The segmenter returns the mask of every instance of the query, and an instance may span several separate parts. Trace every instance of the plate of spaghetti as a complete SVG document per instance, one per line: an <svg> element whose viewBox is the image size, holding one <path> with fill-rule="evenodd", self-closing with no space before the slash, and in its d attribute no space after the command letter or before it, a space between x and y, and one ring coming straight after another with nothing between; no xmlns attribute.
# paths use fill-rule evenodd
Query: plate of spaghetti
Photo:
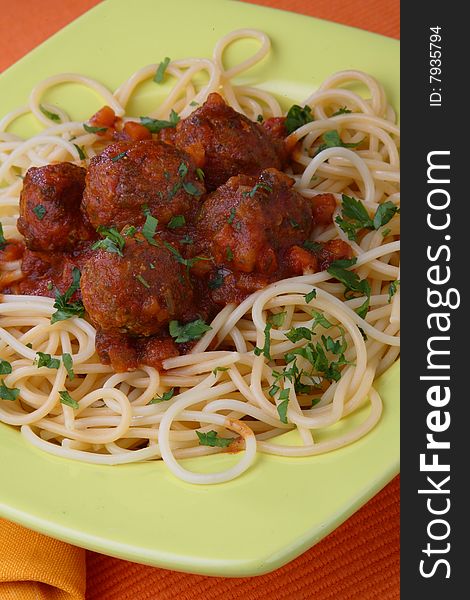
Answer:
<svg viewBox="0 0 470 600"><path fill-rule="evenodd" d="M75 544L136 561L187 571L223 575L253 575L279 567L328 533L386 483L398 470L398 372L400 317L400 214L397 44L391 40L313 19L232 3L213 3L210 28L192 2L177 2L186 17L175 40L170 31L153 34L149 17L143 22L122 1L101 4L2 75L0 89L10 92L0 118L0 445L2 452L0 507L6 517ZM117 47L113 41L138 26L140 39ZM83 49L79 40L95 38L101 43ZM143 0L148 16L157 13L154 3ZM171 18L169 7L158 10L158 19Z"/></svg>

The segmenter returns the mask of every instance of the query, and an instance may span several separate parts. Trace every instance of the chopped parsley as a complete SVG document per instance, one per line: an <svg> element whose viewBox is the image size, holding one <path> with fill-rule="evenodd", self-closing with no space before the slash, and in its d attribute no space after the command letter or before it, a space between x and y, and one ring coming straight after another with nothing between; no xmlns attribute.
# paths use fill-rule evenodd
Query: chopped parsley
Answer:
<svg viewBox="0 0 470 600"><path fill-rule="evenodd" d="M145 116L140 118L140 123L145 127L152 133L157 133L166 128L171 128L175 127L180 120L179 115L172 109L170 113L169 120L162 120L150 118Z"/></svg>
<svg viewBox="0 0 470 600"><path fill-rule="evenodd" d="M388 303L390 303L392 299L392 298L396 293L400 284L400 280L397 280L390 282L388 294Z"/></svg>
<svg viewBox="0 0 470 600"><path fill-rule="evenodd" d="M316 154L328 148L335 147L355 148L360 145L362 141L355 143L344 143L341 139L339 133L335 130L324 132L323 137L323 142L318 148Z"/></svg>
<svg viewBox="0 0 470 600"><path fill-rule="evenodd" d="M42 204L37 204L33 209L33 211L38 219L38 220L42 220L44 217L46 213L46 209L45 208Z"/></svg>
<svg viewBox="0 0 470 600"><path fill-rule="evenodd" d="M302 243L303 247L312 252L316 253L321 251L322 247L323 246L319 243L310 241L311 240L306 240Z"/></svg>
<svg viewBox="0 0 470 600"><path fill-rule="evenodd" d="M286 424L288 423L287 418L287 413L289 401L289 389L284 389L280 392L279 397L280 402L277 406L277 411L280 419L282 423Z"/></svg>
<svg viewBox="0 0 470 600"><path fill-rule="evenodd" d="M331 117L338 116L338 115L351 113L352 111L345 106L341 107L336 111L336 112L331 115Z"/></svg>
<svg viewBox="0 0 470 600"><path fill-rule="evenodd" d="M52 369L59 369L60 365L60 360L56 358L52 358L50 354L46 354L41 352L37 352L36 359L35 359L38 368L45 367Z"/></svg>
<svg viewBox="0 0 470 600"><path fill-rule="evenodd" d="M175 229L184 226L186 223L184 215L176 215L171 218L168 224L168 228L173 229Z"/></svg>
<svg viewBox="0 0 470 600"><path fill-rule="evenodd" d="M289 332L285 333L286 337L293 343L295 343L303 339L310 340L312 339L312 331L306 327L299 327L295 328L292 328Z"/></svg>
<svg viewBox="0 0 470 600"><path fill-rule="evenodd" d="M214 375L214 376L219 372L225 372L229 370L228 367L215 367L212 372Z"/></svg>
<svg viewBox="0 0 470 600"><path fill-rule="evenodd" d="M284 324L285 318L287 314L286 312L282 312L274 314L273 314L269 316L268 321L268 322L274 326L279 327L280 327Z"/></svg>
<svg viewBox="0 0 470 600"><path fill-rule="evenodd" d="M125 157L127 157L127 151L124 151L111 158L112 163L113 162L116 162L124 158Z"/></svg>
<svg viewBox="0 0 470 600"><path fill-rule="evenodd" d="M312 311L312 315L314 318L314 320L312 324L312 331L317 325L321 325L323 328L328 329L332 327L334 325L329 321L327 320L325 316L321 313L316 311Z"/></svg>
<svg viewBox="0 0 470 600"><path fill-rule="evenodd" d="M219 437L216 431L212 430L206 433L195 431L199 439L199 444L208 446L212 447L216 447L227 448L234 440L234 438L225 438Z"/></svg>
<svg viewBox="0 0 470 600"><path fill-rule="evenodd" d="M71 407L75 409L79 409L79 405L77 401L72 398L68 392L68 391L64 390L63 391L59 391L60 401L63 404Z"/></svg>
<svg viewBox="0 0 470 600"><path fill-rule="evenodd" d="M207 261L212 259L204 257L197 256L189 259L185 259L176 248L169 243L164 240L163 244L174 256L176 261L181 264L185 266L188 271L193 267L195 263L202 260Z"/></svg>
<svg viewBox="0 0 470 600"><path fill-rule="evenodd" d="M215 276L209 280L208 285L210 289L216 289L220 288L223 284L225 275L225 273L222 269L218 269Z"/></svg>
<svg viewBox="0 0 470 600"><path fill-rule="evenodd" d="M0 223L0 250L3 250L7 244L7 241L4 236L3 227L1 221Z"/></svg>
<svg viewBox="0 0 470 600"><path fill-rule="evenodd" d="M20 391L18 388L10 388L4 384L3 380L0 380L0 398L5 400L14 401L18 398Z"/></svg>
<svg viewBox="0 0 470 600"><path fill-rule="evenodd" d="M190 106L199 106L199 103L196 101L194 100L190 102Z"/></svg>
<svg viewBox="0 0 470 600"><path fill-rule="evenodd" d="M114 228L107 228L100 225L97 230L101 235L105 236L103 240L99 240L92 245L92 250L102 249L110 253L115 253L122 257L123 257L122 251L124 247L125 243L124 237Z"/></svg>
<svg viewBox="0 0 470 600"><path fill-rule="evenodd" d="M87 157L83 148L83 147L78 146L77 144L73 144L77 150L80 160L85 160ZM112 160L114 160L113 158Z"/></svg>
<svg viewBox="0 0 470 600"><path fill-rule="evenodd" d="M59 115L50 111L47 109L41 104L40 105L40 109L43 114L48 118L53 121L58 122L62 121L61 120Z"/></svg>
<svg viewBox="0 0 470 600"><path fill-rule="evenodd" d="M294 219L290 217L288 218L289 224L290 224L292 228L297 229L300 227L299 223Z"/></svg>
<svg viewBox="0 0 470 600"><path fill-rule="evenodd" d="M83 126L84 130L89 133L97 133L107 131L107 127L91 126L86 123L84 123Z"/></svg>
<svg viewBox="0 0 470 600"><path fill-rule="evenodd" d="M358 231L365 229L376 230L388 223L399 210L391 201L387 201L379 205L373 218L370 218L368 213L361 201L343 194L342 197L342 216L336 216L336 222L347 235L349 240L356 240Z"/></svg>
<svg viewBox="0 0 470 600"><path fill-rule="evenodd" d="M145 279L142 275L138 274L137 276L136 274L136 278L145 288L150 289L150 285Z"/></svg>
<svg viewBox="0 0 470 600"><path fill-rule="evenodd" d="M254 350L254 355L258 356L262 355L269 360L271 360L270 350L271 348L271 343L270 332L272 328L273 324L268 321L266 324L264 331L265 339L263 348L255 347Z"/></svg>
<svg viewBox="0 0 470 600"><path fill-rule="evenodd" d="M228 246L226 248L226 257L229 262L233 261L234 256L233 253L232 249Z"/></svg>
<svg viewBox="0 0 470 600"><path fill-rule="evenodd" d="M169 57L165 57L163 61L159 63L158 67L155 74L153 78L153 81L158 84L161 84L163 81L165 72L171 60Z"/></svg>
<svg viewBox="0 0 470 600"><path fill-rule="evenodd" d="M176 343L183 343L195 340L199 340L203 335L206 332L212 329L212 327L208 325L201 319L196 320L185 324L180 324L176 319L169 322L169 334L175 339Z"/></svg>
<svg viewBox="0 0 470 600"><path fill-rule="evenodd" d="M201 196L203 193L198 187L191 182L184 182L183 185L184 190L189 194L195 196Z"/></svg>
<svg viewBox="0 0 470 600"><path fill-rule="evenodd" d="M2 359L0 359L0 375L9 374L12 372L12 368L11 364L7 361Z"/></svg>
<svg viewBox="0 0 470 600"><path fill-rule="evenodd" d="M234 220L236 212L236 208L234 207L233 206L230 210L230 214L228 218L227 217L227 222L228 224L232 224Z"/></svg>
<svg viewBox="0 0 470 600"><path fill-rule="evenodd" d="M185 162L181 162L178 168L178 176L183 179L185 178L188 172L188 167Z"/></svg>
<svg viewBox="0 0 470 600"><path fill-rule="evenodd" d="M272 187L267 184L261 182L257 184L249 191L242 192L243 197L244 196L248 196L251 198L253 198L258 190L262 190L266 191L269 193L273 192L272 191Z"/></svg>
<svg viewBox="0 0 470 600"><path fill-rule="evenodd" d="M71 284L64 294L60 294L59 290L55 289L55 302L53 307L57 309L55 313L52 314L51 319L51 324L52 324L58 321L65 320L74 316L83 317L85 310L81 301L70 302L70 300L73 295L80 287L80 270L75 267L72 270L72 282Z"/></svg>
<svg viewBox="0 0 470 600"><path fill-rule="evenodd" d="M264 120L264 118L262 114L258 114L257 118L257 122L262 123Z"/></svg>
<svg viewBox="0 0 470 600"><path fill-rule="evenodd" d="M173 386L171 389L166 392L164 392L161 396L159 395L155 396L148 404L155 404L163 402L168 401L173 397L175 390Z"/></svg>
<svg viewBox="0 0 470 600"><path fill-rule="evenodd" d="M68 353L63 353L62 356L62 361L70 379L73 380L75 376L73 368L73 361L71 355Z"/></svg>
<svg viewBox="0 0 470 600"><path fill-rule="evenodd" d="M185 235L184 237L179 240L181 244L188 245L192 245L194 242L193 237L192 239L189 235Z"/></svg>
<svg viewBox="0 0 470 600"><path fill-rule="evenodd" d="M367 297L362 305L356 310L357 314L363 318L365 318L368 310L371 292L370 284L366 279L362 280L359 277L354 271L346 270L357 262L357 258L353 258L334 261L327 269L328 273L345 285L346 289L344 294L346 299L353 297L352 293L356 292Z"/></svg>
<svg viewBox="0 0 470 600"><path fill-rule="evenodd" d="M204 181L205 177L205 175L204 171L200 168L198 168L200 167L196 168L196 175L200 181Z"/></svg>
<svg viewBox="0 0 470 600"><path fill-rule="evenodd" d="M302 126L314 120L311 112L311 108L307 105L302 108L301 106L297 105L293 105L289 110L286 117L285 123L285 127L289 135L290 134Z"/></svg>
<svg viewBox="0 0 470 600"><path fill-rule="evenodd" d="M314 298L316 298L317 293L315 288L313 288L309 293L304 296L305 300L305 301L307 304L311 302Z"/></svg>
<svg viewBox="0 0 470 600"><path fill-rule="evenodd" d="M390 228L386 228L382 230L381 234L383 238L387 237L391 232L391 230Z"/></svg>
<svg viewBox="0 0 470 600"><path fill-rule="evenodd" d="M154 238L158 224L158 219L149 214L147 214L145 223L142 228L142 234L149 244L156 246L158 245Z"/></svg>

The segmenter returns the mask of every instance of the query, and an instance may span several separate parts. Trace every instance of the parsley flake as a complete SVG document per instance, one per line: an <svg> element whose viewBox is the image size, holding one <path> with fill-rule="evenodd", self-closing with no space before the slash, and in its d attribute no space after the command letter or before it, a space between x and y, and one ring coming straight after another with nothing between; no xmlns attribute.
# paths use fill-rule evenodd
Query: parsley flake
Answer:
<svg viewBox="0 0 470 600"><path fill-rule="evenodd" d="M140 123L145 127L152 133L157 133L166 128L174 128L180 120L179 115L172 109L170 113L169 120L165 120L153 119L149 117L140 117Z"/></svg>
<svg viewBox="0 0 470 600"><path fill-rule="evenodd" d="M149 405L153 404L157 404L163 402L168 401L173 397L175 390L173 386L171 389L161 395L156 396L148 403Z"/></svg>
<svg viewBox="0 0 470 600"><path fill-rule="evenodd" d="M41 352L37 352L35 360L38 368L45 367L52 369L59 369L60 365L60 360L56 358L52 358L50 354L46 354Z"/></svg>
<svg viewBox="0 0 470 600"><path fill-rule="evenodd" d="M79 405L78 402L71 397L68 391L64 390L63 391L59 391L60 401L63 404L71 407L75 409L79 409Z"/></svg>
<svg viewBox="0 0 470 600"><path fill-rule="evenodd" d="M0 359L0 375L9 374L12 372L12 368L11 364L7 361L2 359Z"/></svg>
<svg viewBox="0 0 470 600"><path fill-rule="evenodd" d="M208 446L212 447L216 447L227 448L234 440L234 438L225 438L219 437L216 431L212 430L206 433L195 431L199 439L199 444Z"/></svg>
<svg viewBox="0 0 470 600"><path fill-rule="evenodd" d="M285 125L288 135L302 126L314 120L311 114L311 108L307 105L302 108L301 106L297 105L293 105L289 110L286 117Z"/></svg>
<svg viewBox="0 0 470 600"><path fill-rule="evenodd" d="M199 340L203 335L206 332L212 329L212 327L208 325L201 319L196 320L185 324L180 324L176 319L169 322L169 334L175 339L176 343L184 343L195 340Z"/></svg>
<svg viewBox="0 0 470 600"><path fill-rule="evenodd" d="M70 379L73 380L75 376L73 368L73 361L71 355L68 353L63 353L62 356L62 361Z"/></svg>
<svg viewBox="0 0 470 600"><path fill-rule="evenodd" d="M111 158L112 163L113 162L116 162L124 158L125 157L127 157L127 151L124 151Z"/></svg>
<svg viewBox="0 0 470 600"><path fill-rule="evenodd" d="M103 240L99 240L92 245L92 250L102 249L110 253L117 253L120 257L124 257L122 251L124 247L125 243L124 237L114 228L107 228L100 225L97 230L101 235L105 236Z"/></svg>
<svg viewBox="0 0 470 600"><path fill-rule="evenodd" d="M313 288L310 292L305 295L304 294L305 301L307 304L311 302L314 298L316 298L317 293L315 288Z"/></svg>
<svg viewBox="0 0 470 600"><path fill-rule="evenodd" d="M84 123L83 126L84 130L89 133L96 133L103 132L107 131L107 127L91 126L86 123Z"/></svg>
<svg viewBox="0 0 470 600"><path fill-rule="evenodd" d="M362 141L355 143L344 143L341 139L339 133L335 130L324 132L323 137L323 142L318 148L316 154L328 148L336 147L355 148L360 145Z"/></svg>
<svg viewBox="0 0 470 600"><path fill-rule="evenodd" d="M80 160L86 160L87 156L86 155L83 147L76 145L78 144L73 144L77 150ZM112 160L114 160L113 158Z"/></svg>
<svg viewBox="0 0 470 600"><path fill-rule="evenodd" d="M167 227L171 229L175 229L184 226L186 223L184 215L176 215L171 218L169 222Z"/></svg>
<svg viewBox="0 0 470 600"><path fill-rule="evenodd" d="M60 122L61 120L59 115L50 111L47 109L41 104L39 105L41 111L45 116L51 120L56 122Z"/></svg>
<svg viewBox="0 0 470 600"><path fill-rule="evenodd" d="M142 234L149 244L156 246L158 245L154 238L158 224L158 219L149 214L148 214L145 222L142 228Z"/></svg>
<svg viewBox="0 0 470 600"><path fill-rule="evenodd" d="M82 301L77 301L70 303L70 300L73 295L80 287L80 270L75 267L72 270L72 282L71 284L64 294L60 294L59 290L55 289L55 302L53 307L57 309L55 313L52 314L51 319L51 324L52 324L58 321L65 320L74 316L82 317L85 311Z"/></svg>
<svg viewBox="0 0 470 600"><path fill-rule="evenodd" d="M154 76L153 81L158 84L161 84L163 81L165 72L171 60L169 57L165 57L163 61L159 63L158 67Z"/></svg>
<svg viewBox="0 0 470 600"><path fill-rule="evenodd" d="M342 106L344 107L341 107L334 113L330 116L332 117L344 114L346 114L353 112L346 107L347 106Z"/></svg>
<svg viewBox="0 0 470 600"><path fill-rule="evenodd" d="M388 294L388 303L390 303L392 299L392 298L396 293L400 284L400 280L397 280L390 282Z"/></svg>
<svg viewBox="0 0 470 600"><path fill-rule="evenodd" d="M46 213L46 209L45 208L42 204L37 204L33 209L33 211L38 219L38 220L42 220L44 217Z"/></svg>
<svg viewBox="0 0 470 600"><path fill-rule="evenodd" d="M136 274L136 278L145 288L150 289L150 285L145 279L142 275L138 274L137 276Z"/></svg>
<svg viewBox="0 0 470 600"><path fill-rule="evenodd" d="M14 401L18 398L20 391L18 388L10 388L4 384L3 380L0 380L0 398L5 400Z"/></svg>
<svg viewBox="0 0 470 600"><path fill-rule="evenodd" d="M4 236L4 233L2 224L0 221L0 250L3 250L7 244L8 243Z"/></svg>

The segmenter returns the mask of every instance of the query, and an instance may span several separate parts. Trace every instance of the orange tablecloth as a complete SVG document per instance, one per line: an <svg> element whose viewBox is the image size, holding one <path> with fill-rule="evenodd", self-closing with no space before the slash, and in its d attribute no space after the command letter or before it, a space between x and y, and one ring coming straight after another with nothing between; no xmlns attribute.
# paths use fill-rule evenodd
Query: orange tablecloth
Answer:
<svg viewBox="0 0 470 600"><path fill-rule="evenodd" d="M398 476L348 521L309 551L274 573L254 578L226 579L183 574L144 566L88 552L46 537L0 519L0 600L200 600L239 600L395 600L399 598L399 480ZM96 4L99 0L77 0L73 2L28 0L0 0L0 72L6 68L66 24ZM258 4L289 10L354 26L399 39L399 0L252 0ZM87 569L85 594L85 559Z"/></svg>

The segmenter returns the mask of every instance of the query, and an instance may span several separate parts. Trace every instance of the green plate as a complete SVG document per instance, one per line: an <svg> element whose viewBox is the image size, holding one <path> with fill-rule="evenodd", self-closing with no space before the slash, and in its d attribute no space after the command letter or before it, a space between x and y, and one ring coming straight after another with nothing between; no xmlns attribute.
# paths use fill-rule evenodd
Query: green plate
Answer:
<svg viewBox="0 0 470 600"><path fill-rule="evenodd" d="M258 575L284 565L332 531L390 481L399 469L399 368L396 364L375 384L384 399L384 413L377 427L362 440L327 455L296 459L260 455L252 468L235 481L213 486L192 486L175 479L161 462L111 467L74 462L45 454L27 445L16 429L0 424L0 514L8 519L76 545L129 560L188 572L224 576ZM394 40L324 21L237 2L177 0L169 2L115 0L103 2L33 51L0 77L0 115L25 103L30 89L43 78L61 72L79 72L97 78L113 89L140 66L161 61L165 57L210 56L215 41L227 32L240 27L261 28L270 35L274 46L270 57L247 73L243 80L276 92L285 102L304 99L329 73L350 68L365 70L382 81L393 105L399 106L399 44ZM70 84L51 94L50 101L58 100L75 118L85 119L102 104L94 95ZM185 461L187 467L201 470L223 468L237 460L237 456L220 455ZM142 114L158 86L144 86L142 99L132 107L136 115ZM249 43L236 45L227 59L233 61L253 49ZM367 409L337 427L339 431L364 418ZM32 119L25 119L17 124L17 130L34 130Z"/></svg>

